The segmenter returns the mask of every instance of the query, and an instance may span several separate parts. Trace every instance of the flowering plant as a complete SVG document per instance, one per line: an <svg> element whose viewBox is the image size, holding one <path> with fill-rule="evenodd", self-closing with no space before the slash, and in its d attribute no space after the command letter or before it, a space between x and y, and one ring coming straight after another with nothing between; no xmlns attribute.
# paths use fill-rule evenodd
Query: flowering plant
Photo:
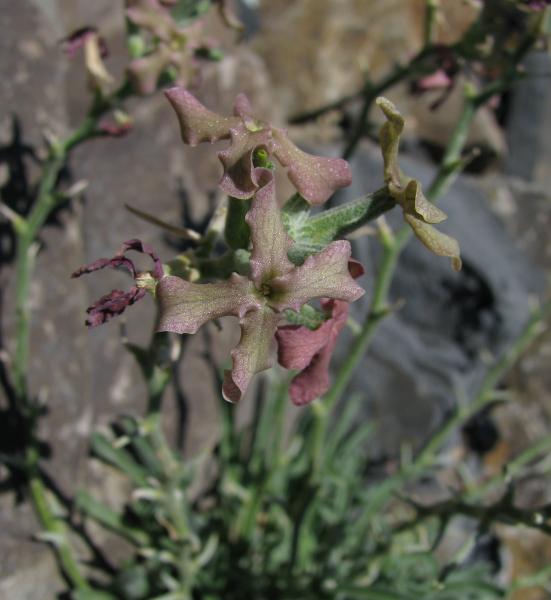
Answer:
<svg viewBox="0 0 551 600"><path fill-rule="evenodd" d="M370 127L369 111L376 103L384 121L379 134L384 185L356 200L340 203L332 196L351 183L352 169L345 159L308 154L293 143L287 131L256 116L244 94L237 95L231 115L217 114L202 104L189 88L200 82L199 59L217 57L215 45L205 35L200 17L215 4L227 25L239 27L224 0L125 0L125 12L130 58L119 88L107 67L108 47L95 27L83 28L63 41L67 54L75 57L82 48L93 100L83 124L65 140L50 139L34 205L27 216L0 202L0 214L9 219L18 243L16 278L16 339L12 373L5 373L3 354L0 375L9 397L8 421L21 445L0 458L12 477L31 498L44 533L42 538L53 546L72 598L79 600L256 600L260 598L343 600L371 599L494 600L528 584L521 579L502 585L477 556L482 536L496 523L519 524L550 535L551 507L528 508L515 503L515 484L532 460L551 448L549 435L517 457L506 472L483 482L479 472L449 488L463 466L439 453L450 434L466 420L495 406L495 386L540 330L547 308L535 312L513 347L496 360L477 393L419 448L380 460L367 456L366 445L374 433L362 407L346 390L381 321L398 307L390 302L389 289L400 254L413 235L433 254L451 258L453 269L461 269L459 242L435 227L447 217L436 204L469 158L462 155L468 128L477 110L517 79L522 56L538 41L546 2L503 0L508 13L519 19L512 33L509 19L498 19L498 0L482 3L479 18L455 45L434 44L433 33L439 2L426 0L426 44L410 65L400 66L378 83L367 81L361 93L364 104L342 156L350 157ZM45 453L37 425L45 410L28 388L30 305L28 299L38 236L50 213L84 189L82 181L61 192L62 172L74 148L95 137L131 135L132 117L124 110L127 97L152 93L164 84L185 144L228 142L218 155L223 169L218 188L226 195L214 218L200 232L161 220L157 215L131 208L132 213L186 240L186 250L165 262L152 246L134 238L124 242L113 257L97 259L73 272L74 278L108 268L124 270L133 280L128 290L115 289L89 306L86 324L90 329L109 322L149 295L154 300L157 313L150 345L141 347L124 337L123 343L136 360L146 385L148 404L145 417L121 416L108 431L91 436L92 456L126 477L133 491L121 505L100 502L94 493L82 489L70 503L41 469ZM220 401L220 429L212 447L184 460L163 426L163 400L176 375L185 340L209 322L230 316L238 319L242 334L231 354L232 365L222 375L211 355L207 362L223 398L236 404L248 392L250 420L235 418L237 406ZM399 168L398 151L406 120L382 93L399 81L415 82L416 92L457 89L460 72L477 75L464 90L463 109L432 184L426 188ZM353 257L351 237L366 233L367 223L381 253L381 263L367 273ZM474 520L476 533L468 532L466 549L451 557L440 550L452 520L459 515ZM85 527L91 520L128 544L123 558L102 551ZM448 495L434 503L420 503L417 492L429 481ZM369 305L360 324L349 316L349 305L365 294ZM289 199L278 197L275 186L283 169L296 191ZM394 232L383 216L398 208L406 225ZM132 251L146 256L153 268L141 271L129 256ZM351 340L345 356L332 360L340 335ZM286 413L288 399L306 410ZM527 583L546 581L548 569ZM75 533L84 541L76 550L72 542ZM252 377L263 371L255 390Z"/></svg>

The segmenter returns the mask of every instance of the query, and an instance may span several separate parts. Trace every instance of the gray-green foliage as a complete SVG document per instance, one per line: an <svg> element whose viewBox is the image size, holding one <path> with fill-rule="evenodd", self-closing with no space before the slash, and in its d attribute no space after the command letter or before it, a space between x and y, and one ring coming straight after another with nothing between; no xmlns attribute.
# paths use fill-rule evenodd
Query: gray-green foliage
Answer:
<svg viewBox="0 0 551 600"><path fill-rule="evenodd" d="M383 188L374 193L318 214L311 216L308 204L299 196L294 196L286 205L283 213L285 226L294 243L289 252L289 256L292 261L301 264L307 256L320 251L333 241L341 238L367 224L394 207L396 203L388 193L387 189Z"/></svg>
<svg viewBox="0 0 551 600"><path fill-rule="evenodd" d="M401 471L382 482L372 478L364 447L374 429L360 422L357 402L350 402L325 440L317 467L310 461L312 445L316 443L316 420L310 411L297 425L288 441L284 434L287 381L278 381L264 402L258 398L251 426L236 428L231 410L224 409L222 438L212 454L182 464L168 447L157 426L150 421L126 417L113 428L113 437L95 436L92 452L98 459L128 476L134 487L132 497L120 511L106 506L87 493L79 494L76 506L84 515L129 542L135 548L131 557L117 565L117 572L95 591L78 597L82 600L131 600L196 598L214 600L296 600L370 600L491 600L504 597L503 589L492 583L485 565L439 564L429 546L436 528L423 524L396 530L395 496L403 490L408 477ZM200 484L194 481L201 470Z"/></svg>

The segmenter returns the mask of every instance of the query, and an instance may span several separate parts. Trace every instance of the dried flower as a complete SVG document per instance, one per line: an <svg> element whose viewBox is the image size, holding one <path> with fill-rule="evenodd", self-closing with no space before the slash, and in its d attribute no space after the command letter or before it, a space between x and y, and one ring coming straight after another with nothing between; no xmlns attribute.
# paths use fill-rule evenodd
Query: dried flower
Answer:
<svg viewBox="0 0 551 600"><path fill-rule="evenodd" d="M254 162L256 152L262 150L276 157L283 167L288 167L288 177L301 195L305 199L311 204L322 204L338 189L349 185L351 181L351 173L348 163L342 159L321 157L308 154L299 149L287 136L285 130L276 128L252 116L252 110L248 100L244 94L237 95L234 106L234 116L225 117L210 111L183 87L175 87L168 90L166 94L178 116L183 141L187 144L194 146L202 142L212 142L229 139L231 143L227 150L218 153L225 171L219 184L223 191L233 197L244 199L251 198L260 187Z"/></svg>
<svg viewBox="0 0 551 600"><path fill-rule="evenodd" d="M88 327L96 327L119 315L128 307L144 297L146 293L146 285L139 279L144 279L142 273L137 272L133 262L125 256L126 252L133 250L149 255L155 264L152 275L155 280L162 278L164 274L161 262L151 247L137 239L133 239L124 243L115 256L109 259L102 258L80 268L71 275L72 279L107 267L112 268L123 268L128 271L136 283L127 293L121 290L113 290L108 294L103 296L87 309L88 317L85 323Z"/></svg>
<svg viewBox="0 0 551 600"><path fill-rule="evenodd" d="M223 395L229 401L236 402L243 396L254 374L270 367L275 346L274 336L283 310L290 308L296 310L313 298L328 298L354 301L365 292L350 276L348 266L351 250L349 241L335 241L317 254L311 256L300 266L293 265L286 256L292 241L285 231L275 193L275 185L271 170L256 168L254 174L259 187L246 218L251 231L252 249L249 278L234 273L227 281L213 283L195 284L173 276L164 277L157 285L157 294L160 305L160 319L159 330L180 333L195 333L205 322L224 316L236 316L240 319L241 338L237 346L232 352L233 368L225 373Z"/></svg>
<svg viewBox="0 0 551 600"><path fill-rule="evenodd" d="M392 102L385 98L377 98L377 103L383 112L387 120L380 132L380 141L384 162L384 168L385 180L390 194L402 208L405 221L409 224L417 237L428 249L438 255L451 257L453 269L457 270L461 269L460 249L456 240L437 230L433 225L441 222L447 218L445 213L425 198L419 182L403 175L398 164L398 152L400 137L404 127L404 119Z"/></svg>

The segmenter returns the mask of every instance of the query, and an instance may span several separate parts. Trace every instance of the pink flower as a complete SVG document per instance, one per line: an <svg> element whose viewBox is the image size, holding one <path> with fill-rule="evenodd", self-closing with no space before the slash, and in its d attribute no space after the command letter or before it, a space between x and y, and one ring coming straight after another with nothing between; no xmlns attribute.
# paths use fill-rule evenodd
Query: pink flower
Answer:
<svg viewBox="0 0 551 600"><path fill-rule="evenodd" d="M160 77L170 68L173 72L173 81L183 85L190 85L194 83L198 75L197 51L201 48L202 26L201 22L196 22L184 28L180 27L171 14L169 8L174 3L167 0L127 0L126 14L129 21L142 31L150 36L150 48L144 55L134 59L128 69L128 76L139 94L149 94L155 91Z"/></svg>
<svg viewBox="0 0 551 600"><path fill-rule="evenodd" d="M238 95L235 100L233 116L223 116L210 111L183 87L174 87L165 92L176 112L180 125L182 138L185 143L194 146L203 142L212 142L229 139L231 145L218 155L225 171L219 184L223 191L234 198L247 199L253 197L260 187L254 162L256 151L263 150L277 159L281 165L288 168L288 177L302 197L311 204L318 205L324 203L337 189L347 186L351 183L351 173L348 163L342 159L321 157L308 154L299 149L287 136L286 132L254 117L247 97L243 94Z"/></svg>
<svg viewBox="0 0 551 600"><path fill-rule="evenodd" d="M279 327L276 333L278 348L278 362L287 369L296 369L301 371L293 380L290 387L290 396L293 403L299 406L308 404L325 393L329 388L330 383L329 374L329 367L332 354L335 348L338 336L346 324L348 317L348 301L324 299L321 302L323 309L331 316L315 330L311 330L306 327L293 325Z"/></svg>
<svg viewBox="0 0 551 600"><path fill-rule="evenodd" d="M249 277L244 277L235 273L226 281L202 284L192 283L175 276L164 277L159 281L156 291L160 306L159 330L177 333L195 333L205 322L224 316L237 316L241 326L241 340L232 352L233 368L225 373L223 393L226 400L236 402L244 395L254 374L270 367L275 347L275 334L283 311L290 308L296 310L313 298L328 298L353 301L365 293L349 274L350 246L349 241L335 241L320 252L311 256L299 267L289 261L287 253L292 241L285 231L280 210L277 203L272 171L256 168L254 175L259 187L246 218L251 231L252 249Z"/></svg>

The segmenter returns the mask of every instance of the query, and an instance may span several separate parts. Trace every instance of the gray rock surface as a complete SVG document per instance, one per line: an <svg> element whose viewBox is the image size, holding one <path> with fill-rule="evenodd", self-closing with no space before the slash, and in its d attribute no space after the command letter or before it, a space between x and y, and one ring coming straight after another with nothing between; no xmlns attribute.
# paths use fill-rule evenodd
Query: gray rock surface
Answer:
<svg viewBox="0 0 551 600"><path fill-rule="evenodd" d="M516 83L508 116L507 131L508 155L505 166L506 173L539 184L548 188L551 186L551 171L549 167L551 159L551 140L549 133L551 126L551 56L548 51L541 51L530 54L525 61L525 77Z"/></svg>

